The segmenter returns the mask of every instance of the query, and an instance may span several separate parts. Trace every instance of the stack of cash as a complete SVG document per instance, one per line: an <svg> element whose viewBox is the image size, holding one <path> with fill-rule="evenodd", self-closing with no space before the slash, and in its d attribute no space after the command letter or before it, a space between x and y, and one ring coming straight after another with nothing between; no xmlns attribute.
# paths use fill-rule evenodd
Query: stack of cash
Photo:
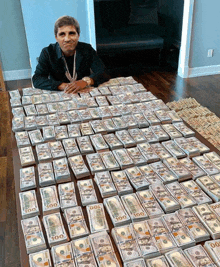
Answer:
<svg viewBox="0 0 220 267"><path fill-rule="evenodd" d="M55 133L54 126L45 126L42 128L43 132L43 139L46 141L50 141L55 139Z"/></svg>
<svg viewBox="0 0 220 267"><path fill-rule="evenodd" d="M69 170L67 158L60 158L62 159L53 160L53 165L55 177L56 183L60 183L67 182L71 181L70 172Z"/></svg>
<svg viewBox="0 0 220 267"><path fill-rule="evenodd" d="M116 125L113 123L112 119L103 119L102 121L104 126L105 126L106 129L108 133L116 131L117 129Z"/></svg>
<svg viewBox="0 0 220 267"><path fill-rule="evenodd" d="M33 150L31 146L27 146L29 147L22 147L18 149L20 158L21 165L22 167L27 166L28 166L32 165L36 163L35 158L33 152Z"/></svg>
<svg viewBox="0 0 220 267"><path fill-rule="evenodd" d="M145 166L140 166L139 168L141 172L146 178L149 183L150 184L159 183L163 183L163 181L155 171L148 165L143 165Z"/></svg>
<svg viewBox="0 0 220 267"><path fill-rule="evenodd" d="M113 153L115 157L121 168L122 169L128 168L133 166L134 164L134 163L130 157L126 149L116 149L118 150L114 150Z"/></svg>
<svg viewBox="0 0 220 267"><path fill-rule="evenodd" d="M146 164L147 162L147 160L141 151L138 147L133 147L135 148L128 148L127 151L129 155L133 161L136 166L141 166Z"/></svg>
<svg viewBox="0 0 220 267"><path fill-rule="evenodd" d="M124 263L124 267L146 267L146 265L144 259L140 258L142 259L138 259L134 260Z"/></svg>
<svg viewBox="0 0 220 267"><path fill-rule="evenodd" d="M38 116L43 115L48 115L49 113L48 109L46 104L38 104L37 106L36 104L36 109Z"/></svg>
<svg viewBox="0 0 220 267"><path fill-rule="evenodd" d="M200 154L200 150L192 145L188 142L188 138L182 137L178 138L177 138L174 140L179 147L186 153L188 157L193 158L191 157L199 156Z"/></svg>
<svg viewBox="0 0 220 267"><path fill-rule="evenodd" d="M54 266L66 266L75 267L74 260L74 255L72 249L71 243L69 242L67 243L66 243L54 246L51 248L51 252L53 260Z"/></svg>
<svg viewBox="0 0 220 267"><path fill-rule="evenodd" d="M49 124L45 115L41 116L36 116L35 121L36 121L36 125L38 129L42 129L44 127L48 126L48 124Z"/></svg>
<svg viewBox="0 0 220 267"><path fill-rule="evenodd" d="M52 267L52 263L50 253L48 249L44 250L43 250L35 253L29 254L29 261L30 267L38 267L43 266Z"/></svg>
<svg viewBox="0 0 220 267"><path fill-rule="evenodd" d="M168 267L170 266L165 257L166 256L161 256L151 259L147 259L146 261L147 267Z"/></svg>
<svg viewBox="0 0 220 267"><path fill-rule="evenodd" d="M169 126L167 125L173 122L172 121L172 120L170 116L169 115L168 111L166 110L157 110L153 112L155 113L155 114L159 119L162 125L163 124L167 124L166 126Z"/></svg>
<svg viewBox="0 0 220 267"><path fill-rule="evenodd" d="M206 174L202 169L189 158L188 157L186 158L180 159L179 162L190 171L192 175L192 179L195 180L200 177L203 176L207 175Z"/></svg>
<svg viewBox="0 0 220 267"><path fill-rule="evenodd" d="M22 98L22 105L25 106L23 105L28 105L32 104L32 100L31 96L27 96L23 95Z"/></svg>
<svg viewBox="0 0 220 267"><path fill-rule="evenodd" d="M42 163L38 164L38 169L39 185L42 187L55 184L55 179L52 164L51 162L47 163Z"/></svg>
<svg viewBox="0 0 220 267"><path fill-rule="evenodd" d="M122 103L119 98L115 95L109 95L111 96L107 96L107 98L111 105L117 105Z"/></svg>
<svg viewBox="0 0 220 267"><path fill-rule="evenodd" d="M204 157L208 158L212 163L220 169L220 158L219 154L215 153L217 152L211 151L213 152L206 153L205 152Z"/></svg>
<svg viewBox="0 0 220 267"><path fill-rule="evenodd" d="M165 256L167 260L170 265L170 266L175 267L179 267L180 264L182 266L193 267L193 263L191 262L190 261L184 252L179 248L177 249L175 249L170 252L166 253Z"/></svg>
<svg viewBox="0 0 220 267"><path fill-rule="evenodd" d="M47 143L49 144L49 146L53 159L56 159L61 158L66 156L66 154L63 148L61 141L54 141L56 142L51 142Z"/></svg>
<svg viewBox="0 0 220 267"><path fill-rule="evenodd" d="M174 173L174 175L178 177L178 181L183 181L192 178L192 174L179 162L179 160L173 157L166 159L162 162Z"/></svg>
<svg viewBox="0 0 220 267"><path fill-rule="evenodd" d="M206 153L210 151L210 148L208 147L200 141L195 137L191 137L187 139L190 145L194 146L194 148L195 146L198 150L199 148L200 154Z"/></svg>
<svg viewBox="0 0 220 267"><path fill-rule="evenodd" d="M177 158L180 159L178 158L182 158L186 157L186 155L184 151L174 142L176 141L170 140L168 141L162 142L162 144L168 151L172 156Z"/></svg>
<svg viewBox="0 0 220 267"><path fill-rule="evenodd" d="M61 140L65 139L69 137L67 132L67 128L66 125L61 125L63 126L55 126L55 136L56 140Z"/></svg>
<svg viewBox="0 0 220 267"><path fill-rule="evenodd" d="M18 89L10 91L9 90L9 94L11 99L18 98L20 99L21 97L20 93Z"/></svg>
<svg viewBox="0 0 220 267"><path fill-rule="evenodd" d="M31 104L33 105L28 105L24 106L24 111L25 109L26 116L37 116L37 112L35 106L36 105Z"/></svg>
<svg viewBox="0 0 220 267"><path fill-rule="evenodd" d="M24 236L25 243L26 247L27 253L28 254L43 250L44 249L46 249L46 245L44 236L39 218L38 216L34 216L36 217L29 218L22 220L21 219L21 224Z"/></svg>
<svg viewBox="0 0 220 267"><path fill-rule="evenodd" d="M90 141L89 136L83 136L75 138L77 139L77 143L80 150L80 153L83 155L91 153L95 152L94 151L93 147Z"/></svg>
<svg viewBox="0 0 220 267"><path fill-rule="evenodd" d="M132 115L125 115L122 117L126 124L129 130L130 129L138 127L138 125L136 121L134 116Z"/></svg>
<svg viewBox="0 0 220 267"><path fill-rule="evenodd" d="M177 130L181 132L184 137L191 137L195 135L195 132L188 127L186 126L184 122L180 122L172 124L175 126Z"/></svg>
<svg viewBox="0 0 220 267"><path fill-rule="evenodd" d="M220 185L214 181L211 177L207 176L202 176L204 177L199 177L196 181L199 186L206 192L208 196L210 196L214 202L216 202L220 201Z"/></svg>
<svg viewBox="0 0 220 267"><path fill-rule="evenodd" d="M42 201L42 207L44 216L45 215L56 212L59 212L60 208L60 205L57 192L56 186L47 186L49 187L40 188L40 192Z"/></svg>
<svg viewBox="0 0 220 267"><path fill-rule="evenodd" d="M125 171L113 171L115 172L111 172L111 176L115 185L117 192L119 196L131 193L133 193L133 189L131 185L130 184Z"/></svg>
<svg viewBox="0 0 220 267"><path fill-rule="evenodd" d="M143 112L144 116L151 126L155 125L159 125L161 122L159 118L151 111L147 110L144 110Z"/></svg>
<svg viewBox="0 0 220 267"><path fill-rule="evenodd" d="M39 210L39 209L37 201L36 194L35 190L32 190L28 191L19 193L19 197L21 210L21 214L23 219L29 218L32 217L39 215L40 215Z"/></svg>
<svg viewBox="0 0 220 267"><path fill-rule="evenodd" d="M98 88L102 95L108 96L112 94L111 93L108 88L107 86L102 86Z"/></svg>
<svg viewBox="0 0 220 267"><path fill-rule="evenodd" d="M108 106L101 106L103 107L99 107L97 108L99 113L100 113L101 118L103 119L112 118L113 115L112 114Z"/></svg>
<svg viewBox="0 0 220 267"><path fill-rule="evenodd" d="M93 89L89 92L92 97L101 96L101 94L98 88L91 88Z"/></svg>
<svg viewBox="0 0 220 267"><path fill-rule="evenodd" d="M68 158L69 164L77 180L78 179L83 178L89 176L90 174L89 170L86 165L83 159L82 155L75 155L77 156L70 157Z"/></svg>
<svg viewBox="0 0 220 267"><path fill-rule="evenodd" d="M204 245L204 247L208 253L209 255L217 266L219 267L220 265L220 239L215 240L207 241L206 241Z"/></svg>
<svg viewBox="0 0 220 267"><path fill-rule="evenodd" d="M32 146L34 146L38 144L40 144L44 142L44 140L42 136L41 132L38 128L37 130L29 131L29 133L28 131L29 137L31 141Z"/></svg>
<svg viewBox="0 0 220 267"><path fill-rule="evenodd" d="M118 139L115 135L114 133L109 133L111 134L104 135L103 137L105 141L106 141L108 146L111 150L123 148L123 145Z"/></svg>
<svg viewBox="0 0 220 267"><path fill-rule="evenodd" d="M168 112L167 110L168 115L171 117L172 121L172 123L182 122L183 121L181 117L179 116L177 112L173 110L169 110Z"/></svg>
<svg viewBox="0 0 220 267"><path fill-rule="evenodd" d="M58 111L57 113L58 119L61 125L70 123L70 120L67 112L63 111Z"/></svg>
<svg viewBox="0 0 220 267"><path fill-rule="evenodd" d="M134 166L136 167L127 168L125 171L128 177L130 182L134 188L138 191L139 190L148 189L150 184L146 177L143 174L138 167Z"/></svg>
<svg viewBox="0 0 220 267"><path fill-rule="evenodd" d="M74 183L72 182L68 182L70 183L60 184L58 185L58 189L60 202L60 206L63 212L66 208L77 206L77 201L76 197Z"/></svg>
<svg viewBox="0 0 220 267"><path fill-rule="evenodd" d="M146 119L142 113L138 113L134 114L134 117L137 123L139 128L145 128L149 126L149 123Z"/></svg>
<svg viewBox="0 0 220 267"><path fill-rule="evenodd" d="M59 213L55 213L44 216L43 217L43 221L46 232L48 242L50 247L61 244L68 241L68 239L69 239L65 230L61 216L61 214Z"/></svg>
<svg viewBox="0 0 220 267"><path fill-rule="evenodd" d="M80 117L82 122L87 124L87 122L89 122L92 118L92 117L88 109L83 109L85 110L77 110L78 113ZM88 125L90 125L89 123Z"/></svg>
<svg viewBox="0 0 220 267"><path fill-rule="evenodd" d="M16 140L17 144L17 146L18 148L32 145L30 143L29 136L27 131L22 131L24 132L16 132L15 135Z"/></svg>
<svg viewBox="0 0 220 267"><path fill-rule="evenodd" d="M92 120L94 121L90 121L90 123L94 132L96 133L107 134L107 130L102 121L103 120Z"/></svg>
<svg viewBox="0 0 220 267"><path fill-rule="evenodd" d="M60 125L59 118L58 120L58 115L56 113L52 114L46 115L46 117L48 121L49 126L56 126Z"/></svg>
<svg viewBox="0 0 220 267"><path fill-rule="evenodd" d="M216 267L216 266L211 258L206 251L202 245L198 245L184 250L184 252L189 259L192 263L194 267L205 266Z"/></svg>
<svg viewBox="0 0 220 267"><path fill-rule="evenodd" d="M160 161L159 162L157 162L149 164L150 168L152 168L159 176L162 180L164 184L165 184L176 181L177 180L179 179Z"/></svg>
<svg viewBox="0 0 220 267"><path fill-rule="evenodd" d="M113 228L111 232L111 234L115 242L120 253L121 258L124 263L132 260L141 258L142 256L142 254L138 244L136 240L135 239L134 233L132 231L131 227L128 225L124 226L122 226Z"/></svg>
<svg viewBox="0 0 220 267"><path fill-rule="evenodd" d="M48 143L42 143L44 144L40 144L36 145L36 150L38 161L41 162L52 160L52 157Z"/></svg>
<svg viewBox="0 0 220 267"><path fill-rule="evenodd" d="M18 115L17 117L13 117L12 122L12 130L13 132L22 131L25 129L24 121L24 117L22 116L19 117Z"/></svg>
<svg viewBox="0 0 220 267"><path fill-rule="evenodd" d="M80 126L80 130L82 134L82 136L90 135L94 134L94 132L89 122L83 122L85 123L81 123Z"/></svg>
<svg viewBox="0 0 220 267"><path fill-rule="evenodd" d="M86 157L91 173L94 174L98 172L102 172L106 170L106 169L102 160L99 154L100 153L92 153L94 154L90 154L86 155Z"/></svg>
<svg viewBox="0 0 220 267"><path fill-rule="evenodd" d="M162 217L165 223L176 243L179 248L183 249L196 245L196 243L194 239L191 235L188 229L185 227L184 226L176 214L165 214L167 215L163 215Z"/></svg>
<svg viewBox="0 0 220 267"><path fill-rule="evenodd" d="M194 198L198 205L206 203L212 203L212 199L208 196L207 196L196 182L192 180L191 180L181 183L181 185L187 192L190 195Z"/></svg>
<svg viewBox="0 0 220 267"><path fill-rule="evenodd" d="M81 119L77 111L75 110L71 110L67 112L69 119L70 119L70 123L75 124L76 123L80 123L81 121Z"/></svg>
<svg viewBox="0 0 220 267"><path fill-rule="evenodd" d="M108 151L109 149L109 148L102 135L103 134L98 133L100 134L91 135L90 137L92 144L94 147L96 151L97 152L101 152Z"/></svg>
<svg viewBox="0 0 220 267"><path fill-rule="evenodd" d="M89 235L90 232L89 231L84 217L82 209L80 206L78 206L74 207L68 208L64 210L64 216L66 220L68 227L71 239L75 239L81 237Z"/></svg>
<svg viewBox="0 0 220 267"><path fill-rule="evenodd" d="M193 210L199 218L210 234L213 239L218 239L220 236L220 220L219 218L212 210L208 205L209 204L204 204L197 206L193 207Z"/></svg>
<svg viewBox="0 0 220 267"><path fill-rule="evenodd" d="M157 200L165 212L168 213L173 212L179 209L180 208L180 204L179 203L169 192L165 187L163 184L158 184L160 183L156 184L150 185L150 188Z"/></svg>
<svg viewBox="0 0 220 267"><path fill-rule="evenodd" d="M117 191L111 177L110 173L108 171L104 171L95 174L94 180L96 183L99 189L100 193L102 197L103 198L110 197L116 195L117 195Z"/></svg>
<svg viewBox="0 0 220 267"><path fill-rule="evenodd" d="M76 265L77 267L89 265L90 266L97 267L96 261L94 256L90 242L89 237L86 237L71 241L72 247L75 255L75 259Z"/></svg>
<svg viewBox="0 0 220 267"><path fill-rule="evenodd" d="M96 203L98 204L94 204L86 206L86 208L88 216L90 228L91 233L95 233L103 231L109 231L109 227L107 222L105 214L104 207L102 203Z"/></svg>
<svg viewBox="0 0 220 267"><path fill-rule="evenodd" d="M92 179L89 179L85 180L77 181L77 183L80 195L82 205L85 206L92 204L98 203L98 201L95 190L93 184Z"/></svg>
<svg viewBox="0 0 220 267"><path fill-rule="evenodd" d="M151 129L154 133L156 137L159 141L163 141L168 140L170 139L168 134L164 131L161 125L154 125L150 126Z"/></svg>
<svg viewBox="0 0 220 267"><path fill-rule="evenodd" d="M144 135L142 131L138 128L131 128L133 129L129 129L128 131L130 135L138 145L138 143L143 143L147 141L147 140Z"/></svg>
<svg viewBox="0 0 220 267"><path fill-rule="evenodd" d="M132 222L141 221L139 220L144 220L149 217L148 216L141 204L136 194L134 193L130 194L121 196L121 198L122 202L130 217L132 221Z"/></svg>
<svg viewBox="0 0 220 267"><path fill-rule="evenodd" d="M114 197L110 197L103 200L104 205L109 215L114 226L120 226L131 222L131 220L122 203L119 197L120 196L112 196Z"/></svg>
<svg viewBox="0 0 220 267"><path fill-rule="evenodd" d="M208 175L214 175L220 173L220 169L215 166L208 158L203 155L204 156L199 156L195 157L192 159L204 172Z"/></svg>
<svg viewBox="0 0 220 267"><path fill-rule="evenodd" d="M147 161L147 163L152 163L160 160L159 156L156 153L152 147L149 143L145 142L146 143L138 144L137 145L137 146L140 150L146 159Z"/></svg>
<svg viewBox="0 0 220 267"><path fill-rule="evenodd" d="M150 190L143 190L145 191L140 191L136 192L136 196L137 194L139 201L140 199L141 204L144 208L149 217L150 218L154 218L159 217L164 214L164 212L156 200L153 194Z"/></svg>
<svg viewBox="0 0 220 267"><path fill-rule="evenodd" d="M48 111L50 114L55 113L59 110L58 105L57 103L47 103L47 107Z"/></svg>
<svg viewBox="0 0 220 267"><path fill-rule="evenodd" d="M213 212L214 210L214 212L220 219L220 204L218 201L217 203L209 204L209 208L210 207Z"/></svg>
<svg viewBox="0 0 220 267"><path fill-rule="evenodd" d="M81 133L79 128L79 124L69 124L71 125L67 125L68 133L69 137L71 138L75 138L81 136Z"/></svg>
<svg viewBox="0 0 220 267"><path fill-rule="evenodd" d="M93 234L89 236L97 262L99 267L104 266L111 266L120 267L120 265L117 259L111 240L108 234L104 231L102 232Z"/></svg>
<svg viewBox="0 0 220 267"><path fill-rule="evenodd" d="M163 147L161 143L152 143L151 146L155 152L159 157L162 161L163 160L167 158L172 157L172 155L167 151L168 150Z"/></svg>
<svg viewBox="0 0 220 267"><path fill-rule="evenodd" d="M125 148L130 147L132 147L136 145L136 143L133 138L132 138L127 130L123 130L119 131L116 131L115 136L116 134L117 139L118 138Z"/></svg>
<svg viewBox="0 0 220 267"><path fill-rule="evenodd" d="M154 257L160 255L160 253L156 245L156 242L154 237L149 233L149 229L147 224L146 221L140 221L142 222L137 222L130 224L130 226L142 253L142 256L146 259Z"/></svg>
<svg viewBox="0 0 220 267"><path fill-rule="evenodd" d="M20 117L25 117L25 115L23 107L15 107L17 108L12 108L12 111L13 117L17 117L15 118Z"/></svg>
<svg viewBox="0 0 220 267"><path fill-rule="evenodd" d="M96 96L95 98L97 103L100 107L103 106L109 106L109 104L105 96Z"/></svg>
<svg viewBox="0 0 220 267"><path fill-rule="evenodd" d="M23 191L29 190L37 187L36 186L35 171L33 165L32 167L28 167L20 169L20 190Z"/></svg>
<svg viewBox="0 0 220 267"><path fill-rule="evenodd" d="M99 153L99 155L100 155L103 162L106 168L106 170L110 170L108 171L115 170L119 170L120 168L119 164L114 155L111 151L107 151L105 152Z"/></svg>
<svg viewBox="0 0 220 267"><path fill-rule="evenodd" d="M208 232L203 225L199 219L196 215L191 208L185 208L187 209L183 209L176 211L177 216L178 216L183 224L184 224L191 234L191 236L195 239L196 243L197 243L210 239L210 236Z"/></svg>
<svg viewBox="0 0 220 267"><path fill-rule="evenodd" d="M151 219L147 220L147 224L151 235L154 236L156 243L157 248L158 248L160 253L163 254L176 248L177 246L177 245L172 235L167 228L164 222L161 218L153 218L155 219Z"/></svg>
<svg viewBox="0 0 220 267"><path fill-rule="evenodd" d="M63 146L65 150L67 157L69 157L73 156L78 155L80 154L79 149L76 142L74 138L70 138L62 140Z"/></svg>
<svg viewBox="0 0 220 267"><path fill-rule="evenodd" d="M126 106L128 105L122 104L118 104L120 105L115 105L115 106L119 111L122 117L126 115L130 115L131 113L130 109ZM113 118L113 121L118 128L121 129L126 129L127 127L127 126L124 120L120 118L116 119L118 118Z"/></svg>
<svg viewBox="0 0 220 267"><path fill-rule="evenodd" d="M181 186L179 182L172 182L174 183L167 184L166 187L171 194L175 197L180 204L181 208L185 208L192 207L196 205L197 205L197 203L195 199L189 194L188 194L186 190L182 187Z"/></svg>

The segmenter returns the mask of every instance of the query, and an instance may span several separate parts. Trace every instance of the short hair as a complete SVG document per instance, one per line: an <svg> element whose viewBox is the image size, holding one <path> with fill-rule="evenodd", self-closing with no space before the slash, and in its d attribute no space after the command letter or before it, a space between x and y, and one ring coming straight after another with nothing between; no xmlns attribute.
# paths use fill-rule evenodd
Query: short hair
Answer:
<svg viewBox="0 0 220 267"><path fill-rule="evenodd" d="M78 21L74 18L70 16L64 15L66 16L62 16L57 19L54 26L54 32L55 36L57 36L58 30L58 28L69 25L71 25L75 26L77 32L80 36L80 27Z"/></svg>

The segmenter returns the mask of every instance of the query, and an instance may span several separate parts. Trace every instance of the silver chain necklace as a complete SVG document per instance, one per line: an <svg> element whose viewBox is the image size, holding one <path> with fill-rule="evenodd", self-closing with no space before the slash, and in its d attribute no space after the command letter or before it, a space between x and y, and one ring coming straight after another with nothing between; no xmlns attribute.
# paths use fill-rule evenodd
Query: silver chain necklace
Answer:
<svg viewBox="0 0 220 267"><path fill-rule="evenodd" d="M73 73L72 77L71 74L70 74L68 66L65 58L63 54L63 58L62 56L66 69L66 70L65 74L67 78L70 82L76 81L77 80L76 65L76 50L74 54L73 65Z"/></svg>

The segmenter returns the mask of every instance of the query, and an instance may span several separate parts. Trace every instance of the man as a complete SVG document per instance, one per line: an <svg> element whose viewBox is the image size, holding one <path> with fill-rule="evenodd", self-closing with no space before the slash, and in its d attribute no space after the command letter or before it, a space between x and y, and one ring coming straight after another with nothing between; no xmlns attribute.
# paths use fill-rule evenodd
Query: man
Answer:
<svg viewBox="0 0 220 267"><path fill-rule="evenodd" d="M89 86L96 86L110 79L106 73L105 66L97 55L95 50L88 44L79 41L80 31L80 27L78 21L72 17L68 16L61 16L55 23L54 29L55 37L57 42L46 47L42 51L39 58L38 64L32 79L34 87L37 88L52 90L59 90L64 91L67 93L75 93Z"/></svg>

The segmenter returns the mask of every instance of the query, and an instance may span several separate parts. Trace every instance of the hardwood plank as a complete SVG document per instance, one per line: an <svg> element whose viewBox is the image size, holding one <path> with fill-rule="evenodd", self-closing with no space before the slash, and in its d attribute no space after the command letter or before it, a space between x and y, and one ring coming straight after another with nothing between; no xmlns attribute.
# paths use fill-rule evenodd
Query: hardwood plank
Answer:
<svg viewBox="0 0 220 267"><path fill-rule="evenodd" d="M0 223L6 221L6 217L7 209L6 211L7 206L6 197L6 188L7 170L7 157L0 157Z"/></svg>

